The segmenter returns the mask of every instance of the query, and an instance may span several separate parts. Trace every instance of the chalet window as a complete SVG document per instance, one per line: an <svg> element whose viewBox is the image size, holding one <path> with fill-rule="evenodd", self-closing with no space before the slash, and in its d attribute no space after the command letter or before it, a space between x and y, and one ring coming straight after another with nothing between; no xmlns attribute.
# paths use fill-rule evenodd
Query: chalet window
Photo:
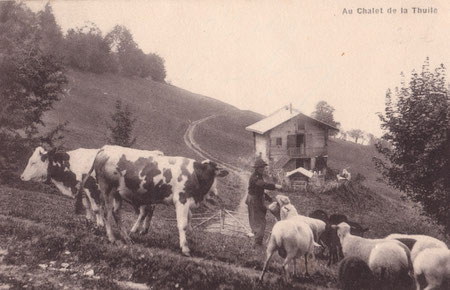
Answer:
<svg viewBox="0 0 450 290"><path fill-rule="evenodd" d="M282 138L278 137L280 138L276 138L276 145L278 146L282 146Z"/></svg>
<svg viewBox="0 0 450 290"><path fill-rule="evenodd" d="M303 120L297 120L297 129L298 131L303 130L305 130L305 121Z"/></svg>

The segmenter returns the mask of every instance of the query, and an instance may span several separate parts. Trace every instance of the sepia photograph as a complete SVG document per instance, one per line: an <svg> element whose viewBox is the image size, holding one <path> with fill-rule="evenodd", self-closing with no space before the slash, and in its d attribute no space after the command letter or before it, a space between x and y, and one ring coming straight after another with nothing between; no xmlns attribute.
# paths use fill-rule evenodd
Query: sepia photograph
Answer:
<svg viewBox="0 0 450 290"><path fill-rule="evenodd" d="M294 289L395 290L450 289L450 79L447 71L450 64L450 2L442 0L262 0L177 0L0 0L0 289Z"/></svg>

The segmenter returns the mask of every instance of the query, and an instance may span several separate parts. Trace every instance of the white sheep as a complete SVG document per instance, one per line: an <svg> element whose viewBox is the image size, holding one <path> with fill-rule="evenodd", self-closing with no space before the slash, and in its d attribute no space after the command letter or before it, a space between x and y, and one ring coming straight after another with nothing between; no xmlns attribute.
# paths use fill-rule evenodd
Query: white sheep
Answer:
<svg viewBox="0 0 450 290"><path fill-rule="evenodd" d="M316 242L318 242L321 235L325 230L326 226L326 223L321 220L301 215L299 215L295 207L291 204L287 204L281 207L280 214L281 220L284 220L291 217L297 217L295 218L303 222L304 222L310 226L313 233L315 243Z"/></svg>
<svg viewBox="0 0 450 290"><path fill-rule="evenodd" d="M314 246L320 246L314 242L312 230L309 225L302 221L295 215L284 220L278 221L273 228L269 240L266 252L267 257L259 280L262 282L263 278L272 255L278 250L279 255L284 259L282 267L287 280L289 274L287 270L288 264L292 259L294 263L294 276L296 272L295 265L296 258L305 257L305 274L308 275L307 262L308 254L314 254ZM284 207L282 209L283 212Z"/></svg>
<svg viewBox="0 0 450 290"><path fill-rule="evenodd" d="M413 263L420 252L426 249L435 248L441 248L448 249L447 245L443 242L433 237L425 235L418 235L396 234L391 234L384 239L393 239L398 240L406 244L410 248L411 252L411 259ZM416 241L412 243L408 243L409 239L410 240Z"/></svg>
<svg viewBox="0 0 450 290"><path fill-rule="evenodd" d="M448 289L450 288L445 288L444 284L447 283L447 287L450 287L450 250L443 248L431 248L425 249L418 254L414 262L414 278L415 276L417 290L419 290L423 287L425 283L421 283L422 281L427 283L425 290L432 289Z"/></svg>
<svg viewBox="0 0 450 290"><path fill-rule="evenodd" d="M405 252L405 247L396 241L392 240L387 240L383 242L376 243L376 244L370 253L368 266L377 279L377 288L382 289L411 289L414 282L412 276L409 271L413 269L408 255L409 249Z"/></svg>
<svg viewBox="0 0 450 290"><path fill-rule="evenodd" d="M341 243L344 256L354 256L358 257L368 264L369 264L369 257L372 250L377 244L383 242L387 241L384 239L368 239L353 235L350 232L350 227L347 223L343 222L338 225L332 225L332 228L337 228L337 233ZM410 258L410 251L405 245L398 241L393 241L400 245L408 255L408 258Z"/></svg>

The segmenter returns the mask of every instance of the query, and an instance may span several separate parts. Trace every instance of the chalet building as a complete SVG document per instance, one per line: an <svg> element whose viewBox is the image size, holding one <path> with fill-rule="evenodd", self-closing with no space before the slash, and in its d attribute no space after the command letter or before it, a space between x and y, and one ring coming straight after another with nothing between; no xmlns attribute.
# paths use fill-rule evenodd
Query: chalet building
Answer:
<svg viewBox="0 0 450 290"><path fill-rule="evenodd" d="M255 154L258 155L269 164L269 168L274 169L283 169L286 173L301 167L310 170L321 170L326 166L328 154L328 138L330 130L339 130L334 127L308 116L293 108L289 105L282 108L258 122L246 127L246 130L253 132Z"/></svg>

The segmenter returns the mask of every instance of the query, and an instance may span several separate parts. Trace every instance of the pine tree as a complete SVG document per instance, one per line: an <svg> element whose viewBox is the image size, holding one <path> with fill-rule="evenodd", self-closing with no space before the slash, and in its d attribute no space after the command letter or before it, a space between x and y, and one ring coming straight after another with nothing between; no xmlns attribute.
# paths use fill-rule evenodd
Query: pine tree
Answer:
<svg viewBox="0 0 450 290"><path fill-rule="evenodd" d="M115 104L115 111L111 114L111 118L112 122L106 125L110 132L110 136L108 138L108 143L114 145L118 145L126 147L132 147L136 141L136 137L132 138L132 132L136 119L132 117L132 113L128 105L122 108L122 102L119 98Z"/></svg>

